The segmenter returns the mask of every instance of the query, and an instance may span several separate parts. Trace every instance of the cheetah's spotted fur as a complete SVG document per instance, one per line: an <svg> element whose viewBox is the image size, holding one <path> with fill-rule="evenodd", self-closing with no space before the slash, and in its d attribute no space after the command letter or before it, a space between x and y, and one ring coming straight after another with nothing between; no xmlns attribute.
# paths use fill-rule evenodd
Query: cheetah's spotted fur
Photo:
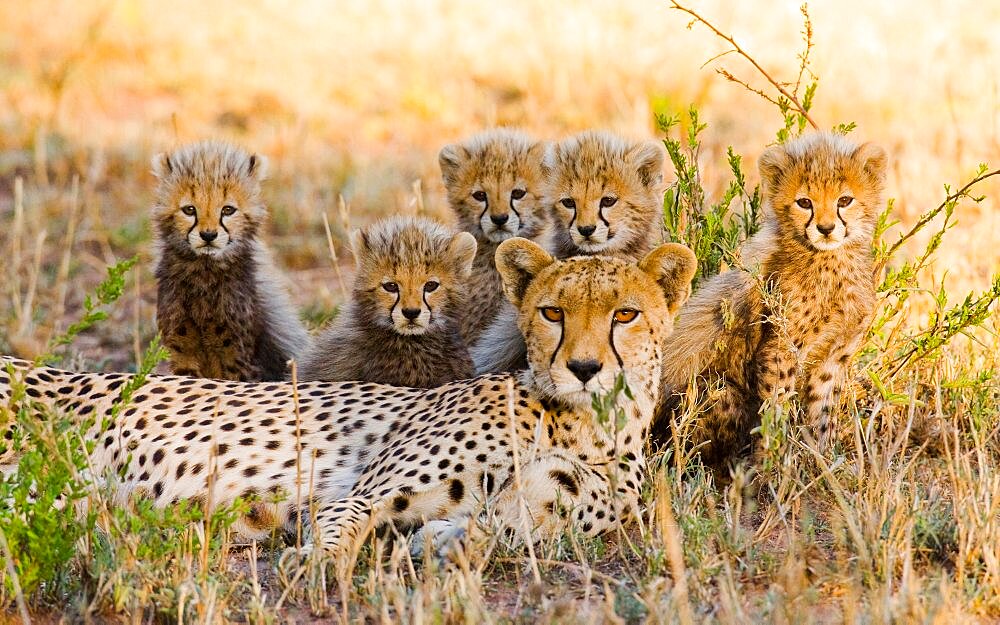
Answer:
<svg viewBox="0 0 1000 625"><path fill-rule="evenodd" d="M187 498L224 504L241 495L260 497L236 529L248 537L261 537L275 526L293 527L298 517L311 525L314 542L340 556L355 545L371 522L413 523L438 519L461 523L489 498L500 519L513 519L512 450L518 448L523 487L531 517L542 534L558 526L557 497L581 530L592 535L609 528L637 503L644 463L643 442L658 395L662 344L695 270L694 254L682 246L668 244L654 250L638 263L612 258L578 258L558 262L529 240L515 239L501 243L497 258L508 296L521 309L520 325L528 337L531 369L522 373L489 375L429 389L400 388L361 382L299 384L296 395L291 383L247 383L152 375L113 422L102 427L129 376L28 368L28 363L7 358L0 360L22 377L30 400L74 415L99 417L86 436L97 444L89 459L97 474L111 481L120 503L134 496L150 496L158 506ZM623 428L609 433L596 422L591 406L591 393L611 386L622 371L633 396L618 395L618 406L628 418ZM13 380L0 369L0 402L10 404ZM558 325L539 316L539 307L559 307L564 317ZM599 369L587 379L571 372L580 362L590 362ZM641 311L629 324L614 320L622 309Z"/></svg>

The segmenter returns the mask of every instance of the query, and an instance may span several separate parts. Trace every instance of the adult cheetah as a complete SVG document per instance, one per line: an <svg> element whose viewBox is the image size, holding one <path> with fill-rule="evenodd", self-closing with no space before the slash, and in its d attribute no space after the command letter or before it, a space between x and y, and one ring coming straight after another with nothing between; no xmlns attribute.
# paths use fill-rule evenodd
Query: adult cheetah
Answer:
<svg viewBox="0 0 1000 625"><path fill-rule="evenodd" d="M431 520L462 524L487 502L499 520L514 520L520 505L513 478L515 452L520 460L520 484L538 539L562 526L562 510L585 533L593 535L612 527L637 504L645 459L642 447L659 394L662 344L687 293L696 263L691 250L676 244L662 245L637 262L605 256L556 260L531 241L517 238L502 242L496 255L506 295L520 311L519 324L528 341L530 369L516 374L488 375L431 389L401 388L361 382L324 383L248 383L153 375L115 419L107 419L128 375L32 369L23 361L0 359L0 407L11 404L12 374L23 380L29 400L45 408L98 417L86 437L96 443L89 462L123 502L136 495L150 496L158 506L193 497L220 506L240 496L260 497L236 529L248 538L263 537L275 526L294 527L298 517L311 526L311 545L325 548L338 558L350 553L370 524L388 522L408 525ZM592 408L592 394L613 387L621 373L632 392L618 394L616 407L626 418L620 428L601 426Z"/></svg>

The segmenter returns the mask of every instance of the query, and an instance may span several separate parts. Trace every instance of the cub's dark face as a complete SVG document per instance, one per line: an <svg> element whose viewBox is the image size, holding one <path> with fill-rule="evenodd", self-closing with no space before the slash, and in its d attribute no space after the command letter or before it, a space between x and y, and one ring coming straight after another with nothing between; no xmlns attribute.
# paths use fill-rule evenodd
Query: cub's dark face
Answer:
<svg viewBox="0 0 1000 625"><path fill-rule="evenodd" d="M497 130L478 135L465 143L446 146L439 154L439 161L450 204L458 219L460 228L483 241L497 243L515 236L532 238L542 230L546 221L544 206L544 170L545 144L534 141L515 131Z"/></svg>
<svg viewBox="0 0 1000 625"><path fill-rule="evenodd" d="M198 157L211 162L214 154L193 154L194 160L171 162L171 155L160 155L154 163L154 171L160 179L154 216L161 241L170 248L183 253L222 259L253 241L266 217L266 210L260 200L260 184L264 168L260 157L251 156L235 170L209 162L200 162Z"/></svg>
<svg viewBox="0 0 1000 625"><path fill-rule="evenodd" d="M497 251L497 262L508 298L519 308L519 325L526 338L529 364L535 383L542 392L569 405L590 406L593 393L606 392L613 388L618 374L622 372L632 389L647 388L654 396L658 391L662 342L672 330L674 316L688 296L696 265L693 253L683 245L667 244L655 249L638 263L611 257L588 257L557 261L535 244L518 238L502 244Z"/></svg>
<svg viewBox="0 0 1000 625"><path fill-rule="evenodd" d="M857 146L841 136L827 133L819 133L793 140L784 145L772 147L761 156L759 165L768 203L775 211L781 231L787 236L819 251L833 251L852 241L870 242L880 207L887 157L881 147L868 143Z"/></svg>
<svg viewBox="0 0 1000 625"><path fill-rule="evenodd" d="M464 285L469 275L476 248L475 239L468 233L460 233L438 249L424 247L423 252L408 248L405 240L397 239L398 245L391 249L374 250L363 232L354 235L352 242L358 269L354 287L355 298L366 317L374 324L402 335L420 335L443 327L460 312L456 309L464 299Z"/></svg>

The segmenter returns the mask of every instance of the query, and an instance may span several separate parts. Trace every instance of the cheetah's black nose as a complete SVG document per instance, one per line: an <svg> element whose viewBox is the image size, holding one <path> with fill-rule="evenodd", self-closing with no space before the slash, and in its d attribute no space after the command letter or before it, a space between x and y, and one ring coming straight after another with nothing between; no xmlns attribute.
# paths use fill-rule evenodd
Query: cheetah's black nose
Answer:
<svg viewBox="0 0 1000 625"><path fill-rule="evenodd" d="M421 310L418 308L403 308L402 313L405 318L412 321L419 317Z"/></svg>
<svg viewBox="0 0 1000 625"><path fill-rule="evenodd" d="M595 359L589 359L587 360L571 360L567 362L567 367L581 382L585 384L601 370L603 365Z"/></svg>
<svg viewBox="0 0 1000 625"><path fill-rule="evenodd" d="M832 233L835 228L835 224L826 225L817 223L817 229L820 233L824 235L828 235Z"/></svg>
<svg viewBox="0 0 1000 625"><path fill-rule="evenodd" d="M206 242L211 242L215 240L218 235L218 231L200 231L200 237Z"/></svg>
<svg viewBox="0 0 1000 625"><path fill-rule="evenodd" d="M505 213L506 214L500 215L491 215L490 219L495 225L500 226L504 225L509 219L509 215Z"/></svg>
<svg viewBox="0 0 1000 625"><path fill-rule="evenodd" d="M586 226L578 226L578 231L582 236L586 237L590 237L596 230L596 225L590 225Z"/></svg>

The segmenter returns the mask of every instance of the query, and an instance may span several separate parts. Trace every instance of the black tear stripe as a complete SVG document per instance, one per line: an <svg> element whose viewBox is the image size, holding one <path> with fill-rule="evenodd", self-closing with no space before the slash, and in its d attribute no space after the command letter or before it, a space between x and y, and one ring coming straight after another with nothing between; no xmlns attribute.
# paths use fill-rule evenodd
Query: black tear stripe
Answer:
<svg viewBox="0 0 1000 625"><path fill-rule="evenodd" d="M845 231L847 228L847 224L846 222L841 215L841 210L839 206L837 209L837 217L845 227Z"/></svg>
<svg viewBox="0 0 1000 625"><path fill-rule="evenodd" d="M560 323L560 336L556 348L553 353L550 359L550 368L554 363L555 359L563 343L565 331L564 332L565 314L562 321L561 319Z"/></svg>
<svg viewBox="0 0 1000 625"><path fill-rule="evenodd" d="M198 217L196 212L194 216L195 220L193 224L189 229L186 234L186 238L190 236L191 232L197 227L199 222Z"/></svg>
<svg viewBox="0 0 1000 625"><path fill-rule="evenodd" d="M226 232L227 236L227 238L230 234L228 228L225 226L224 221L224 216L220 214L219 224L222 229Z"/></svg>
<svg viewBox="0 0 1000 625"><path fill-rule="evenodd" d="M603 208L599 205L598 216L600 220L604 223L610 233L610 224L608 220L604 217L603 212Z"/></svg>
<svg viewBox="0 0 1000 625"><path fill-rule="evenodd" d="M807 241L809 240L808 233L808 228L813 220L815 213L815 209L810 209L810 216L807 222L804 227L803 232L804 237Z"/></svg>
<svg viewBox="0 0 1000 625"><path fill-rule="evenodd" d="M511 211L518 217L519 221L519 228L520 230L520 225L521 217L520 213L517 210L514 205L514 199L512 196L509 201L509 206Z"/></svg>
<svg viewBox="0 0 1000 625"><path fill-rule="evenodd" d="M422 293L422 300L427 309L429 314L428 323L431 323L433 320L433 311L431 307L427 301L427 291L423 290Z"/></svg>
<svg viewBox="0 0 1000 625"><path fill-rule="evenodd" d="M487 194L486 200L484 202L484 206L483 211L482 209L479 219L481 224L482 217L483 218L489 209L489 198Z"/></svg>
<svg viewBox="0 0 1000 625"><path fill-rule="evenodd" d="M624 365L623 360L618 351L615 344L614 339L614 331L616 324L613 320L611 326L609 333L609 342L614 355L617 361L618 365L620 369L624 369Z"/></svg>
<svg viewBox="0 0 1000 625"><path fill-rule="evenodd" d="M568 230L572 230L572 229L577 217L577 210L575 206L572 208L573 214L573 215L569 223L567 228Z"/></svg>
<svg viewBox="0 0 1000 625"><path fill-rule="evenodd" d="M393 314L395 309L399 303L401 298L401 291L397 291L395 295L395 300L389 311L389 318L390 324L393 324Z"/></svg>

